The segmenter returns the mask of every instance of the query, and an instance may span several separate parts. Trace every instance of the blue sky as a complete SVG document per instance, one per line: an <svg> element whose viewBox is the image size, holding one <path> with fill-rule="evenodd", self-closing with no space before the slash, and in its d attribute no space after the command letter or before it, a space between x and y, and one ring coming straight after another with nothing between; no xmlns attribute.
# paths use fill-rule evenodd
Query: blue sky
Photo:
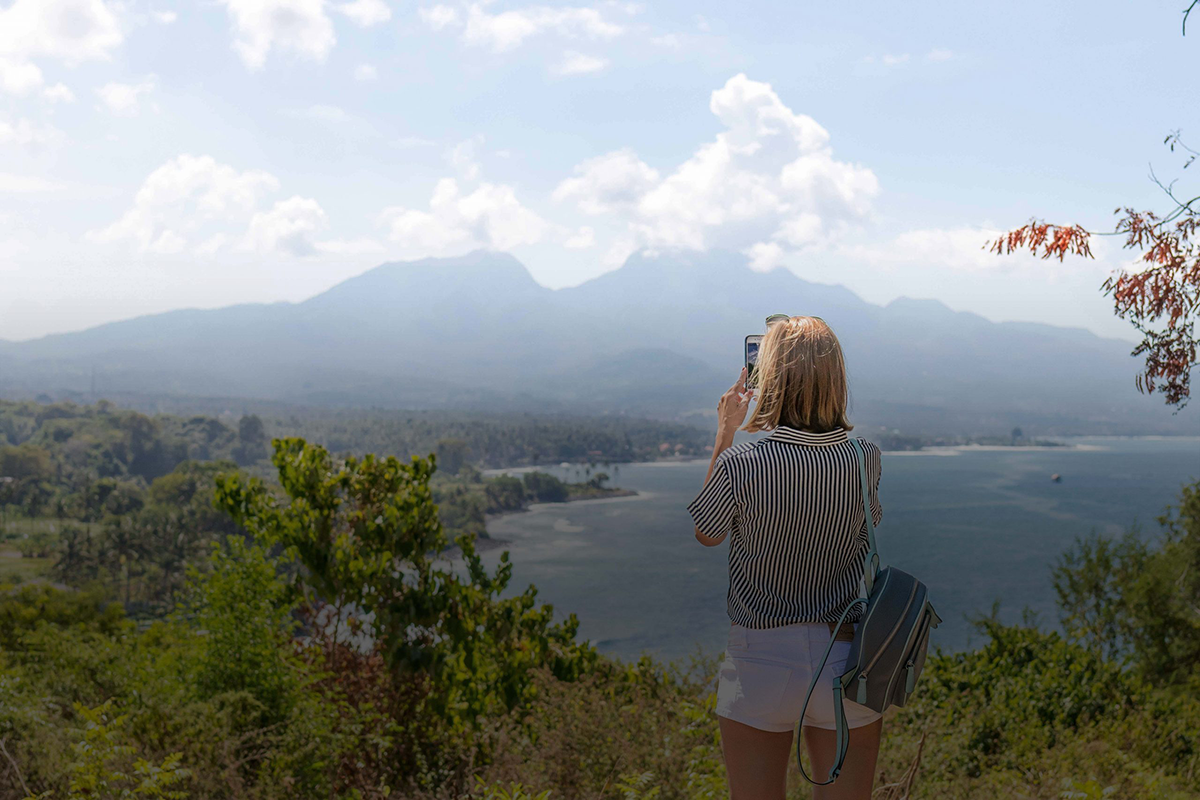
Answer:
<svg viewBox="0 0 1200 800"><path fill-rule="evenodd" d="M1148 170L1176 178L1182 161L1160 145L1169 130L1196 130L1195 70L1200 32L1180 36L1181 2L951 4L737 3L473 3L384 0L222 0L188 3L100 0L0 0L0 338L21 339L174 308L301 299L384 261L489 247L511 251L548 287L568 286L617 267L631 250L720 247L743 252L761 269L786 268L807 279L846 285L872 302L927 296L996 320L1038 320L1132 338L1097 289L1107 272L1128 259L1112 239L1100 243L1096 262L1048 262L983 253L986 238L1036 215L1105 231L1117 206L1162 207Z"/></svg>

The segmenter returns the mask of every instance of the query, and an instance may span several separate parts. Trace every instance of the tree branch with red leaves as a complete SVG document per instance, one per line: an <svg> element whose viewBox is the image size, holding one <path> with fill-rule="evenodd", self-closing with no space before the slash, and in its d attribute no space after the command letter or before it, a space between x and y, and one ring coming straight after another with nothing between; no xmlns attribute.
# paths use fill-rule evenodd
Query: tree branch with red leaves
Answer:
<svg viewBox="0 0 1200 800"><path fill-rule="evenodd" d="M1115 210L1120 216L1112 234L1095 234L1078 225L1064 226L1051 224L1035 219L989 243L989 249L1001 255L1026 250L1045 259L1056 258L1061 261L1068 255L1092 258L1090 243L1092 235L1124 235L1124 249L1140 252L1139 269L1121 270L1107 278L1101 288L1114 302L1114 313L1120 318L1130 321L1143 338L1131 354L1145 357L1144 369L1136 376L1135 384L1140 392L1163 394L1167 404L1183 408L1190 397L1190 376L1197 362L1196 322L1200 314L1200 248L1197 241L1200 219L1194 206L1200 198L1180 202L1169 187L1163 187L1176 206L1165 216L1129 208Z"/></svg>
<svg viewBox="0 0 1200 800"><path fill-rule="evenodd" d="M1127 207L1113 212L1121 215L1112 233L1093 233L1078 225L1060 226L1035 219L987 244L990 250L1001 255L1026 250L1045 259L1057 258L1061 261L1068 255L1093 258L1089 242L1093 235L1125 236L1124 249L1141 252L1139 267L1110 274L1101 287L1105 295L1113 298L1115 315L1130 322L1143 337L1131 355L1146 357L1143 371L1136 376L1135 383L1140 392L1164 394L1167 404L1183 408L1189 400L1191 371L1197 364L1196 322L1200 314L1200 248L1196 239L1200 224L1200 196L1182 202L1174 193L1174 182L1165 186L1152 174L1152 178L1175 206L1164 216ZM1188 157L1182 168L1186 170L1200 154L1182 142L1179 130L1171 132L1164 141L1172 154L1178 150ZM1200 5L1200 0L1192 0L1183 11L1183 36L1190 13Z"/></svg>

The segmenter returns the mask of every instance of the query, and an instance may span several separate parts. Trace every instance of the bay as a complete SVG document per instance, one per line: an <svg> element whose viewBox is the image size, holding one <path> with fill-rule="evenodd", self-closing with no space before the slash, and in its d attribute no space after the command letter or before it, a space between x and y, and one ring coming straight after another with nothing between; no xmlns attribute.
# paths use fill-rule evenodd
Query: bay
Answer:
<svg viewBox="0 0 1200 800"><path fill-rule="evenodd" d="M1094 533L1113 536L1139 525L1144 536L1158 536L1157 517L1177 499L1181 484L1200 477L1200 437L1154 438L1089 437L1066 440L1068 447L1026 448L967 448L884 454L880 499L885 512L878 538L883 559L924 579L944 623L934 634L933 644L949 651L970 648L980 642L968 618L986 612L998 601L1002 620L1017 621L1025 608L1034 612L1045 627L1058 626L1050 569L1076 538ZM604 653L627 660L646 652L662 659L678 659L700 650L712 656L722 651L729 626L724 605L728 583L726 545L706 549L696 542L685 506L700 489L707 461L603 465L615 486L637 490L638 496L541 505L490 521L489 535L509 543L483 555L494 566L503 548L514 562L512 591L536 584L541 601L552 603L559 618L572 611L581 619L580 636L593 642ZM587 477L578 467L551 466L538 468L570 481Z"/></svg>

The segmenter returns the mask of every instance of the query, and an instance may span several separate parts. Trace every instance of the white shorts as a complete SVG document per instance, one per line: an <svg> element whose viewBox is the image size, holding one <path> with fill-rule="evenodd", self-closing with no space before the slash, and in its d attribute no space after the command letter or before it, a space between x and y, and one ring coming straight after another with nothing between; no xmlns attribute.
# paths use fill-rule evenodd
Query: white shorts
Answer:
<svg viewBox="0 0 1200 800"><path fill-rule="evenodd" d="M735 624L731 627L726 656L720 667L716 714L764 731L782 732L794 729L799 719L812 676L830 639L829 626L824 623L802 623L767 629L750 629ZM839 641L834 644L828 661L810 700L803 725L834 730L833 679L843 673L851 642ZM844 706L848 728L855 728L870 724L882 718L878 712L845 699Z"/></svg>

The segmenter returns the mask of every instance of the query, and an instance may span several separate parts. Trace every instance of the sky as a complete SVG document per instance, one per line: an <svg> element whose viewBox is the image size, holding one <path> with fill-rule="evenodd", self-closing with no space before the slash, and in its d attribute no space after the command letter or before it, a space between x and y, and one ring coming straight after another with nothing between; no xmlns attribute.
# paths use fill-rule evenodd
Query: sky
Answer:
<svg viewBox="0 0 1200 800"><path fill-rule="evenodd" d="M617 268L632 251L720 248L743 254L755 269L788 269L806 280L843 284L875 304L901 297L931 298L990 318L1083 327L1107 337L1136 338L1098 289L1107 274L1131 263L1118 238L1097 239L1095 260L1052 261L987 253L987 240L1034 217L1111 232L1115 207L1164 208L1150 171L1188 191L1200 173L1162 145L1171 130L1200 141L1196 74L1200 31L1181 36L1182 1L953 3L709 2L552 4L390 0L0 0L0 339L21 340L177 308L301 300L385 261L458 254L482 247L510 252L546 287L565 288Z"/></svg>

